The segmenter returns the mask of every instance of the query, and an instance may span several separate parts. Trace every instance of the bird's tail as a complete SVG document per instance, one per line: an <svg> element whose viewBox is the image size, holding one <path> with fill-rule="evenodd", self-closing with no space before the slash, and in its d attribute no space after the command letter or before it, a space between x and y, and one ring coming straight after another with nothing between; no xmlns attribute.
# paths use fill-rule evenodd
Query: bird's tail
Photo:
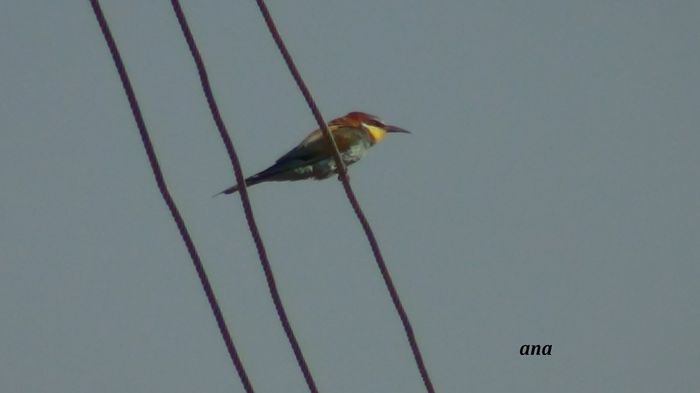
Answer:
<svg viewBox="0 0 700 393"><path fill-rule="evenodd" d="M285 178L279 176L293 168L299 166L299 162L294 160L284 161L279 160L274 165L252 176L248 177L245 181L247 187L249 187L262 182L278 180L285 180ZM235 185L222 191L213 196L217 196L223 194L233 194L239 190L239 185Z"/></svg>
<svg viewBox="0 0 700 393"><path fill-rule="evenodd" d="M245 180L247 188L248 187L257 184L265 180L259 177L259 175L255 175L250 177ZM224 194L228 195L236 192L240 189L238 184L235 185L230 187L212 196L215 197Z"/></svg>
<svg viewBox="0 0 700 393"><path fill-rule="evenodd" d="M212 197L216 197L223 194L230 194L234 193L239 190L239 186L237 185L235 185L222 191L218 193L213 195Z"/></svg>
<svg viewBox="0 0 700 393"><path fill-rule="evenodd" d="M246 187L250 187L263 182L270 181L271 179L278 171L272 169L276 169L275 167L271 167L244 180ZM212 198L224 194L229 195L234 193L240 189L240 186L237 184L224 190L219 193L212 196Z"/></svg>

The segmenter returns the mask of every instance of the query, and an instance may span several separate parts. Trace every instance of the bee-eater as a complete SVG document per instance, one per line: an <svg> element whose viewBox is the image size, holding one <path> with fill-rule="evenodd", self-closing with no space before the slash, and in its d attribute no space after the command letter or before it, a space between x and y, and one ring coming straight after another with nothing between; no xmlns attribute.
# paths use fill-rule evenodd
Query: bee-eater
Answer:
<svg viewBox="0 0 700 393"><path fill-rule="evenodd" d="M246 186L251 186L259 183L271 181L292 181L313 178L318 180L327 178L337 172L336 164L333 155L333 147L319 128L309 134L302 142L281 157L270 167L256 174L245 179ZM399 127L385 124L375 116L360 112L351 112L346 115L335 119L328 123L328 128L333 136L344 163L348 165L355 163L365 156L369 148L383 140L387 133L410 133ZM239 186L235 185L217 194L232 194L239 190Z"/></svg>

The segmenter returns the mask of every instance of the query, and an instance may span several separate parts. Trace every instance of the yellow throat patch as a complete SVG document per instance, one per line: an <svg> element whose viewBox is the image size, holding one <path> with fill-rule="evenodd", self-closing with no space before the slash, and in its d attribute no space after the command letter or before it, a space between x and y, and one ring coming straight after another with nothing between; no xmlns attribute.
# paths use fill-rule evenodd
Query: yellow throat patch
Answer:
<svg viewBox="0 0 700 393"><path fill-rule="evenodd" d="M362 122L362 126L366 129L367 129L372 139L373 143L375 143L375 144L380 142L385 138L386 134L386 130L380 127L371 125Z"/></svg>

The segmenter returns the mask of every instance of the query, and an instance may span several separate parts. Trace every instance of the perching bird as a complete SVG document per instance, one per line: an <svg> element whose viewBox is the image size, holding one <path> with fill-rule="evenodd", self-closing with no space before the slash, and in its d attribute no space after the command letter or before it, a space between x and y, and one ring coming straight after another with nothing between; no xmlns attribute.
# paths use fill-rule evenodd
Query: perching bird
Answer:
<svg viewBox="0 0 700 393"><path fill-rule="evenodd" d="M259 183L271 181L292 181L313 178L318 180L327 178L336 172L336 164L333 157L333 147L319 128L308 135L302 142L280 158L270 167L246 179L246 186L251 186ZM367 152L369 148L383 140L387 133L410 133L399 127L385 124L375 116L360 112L351 112L346 115L335 119L328 123L328 129L332 133L344 163L350 165L360 160ZM239 186L235 185L217 194L232 194L239 190Z"/></svg>

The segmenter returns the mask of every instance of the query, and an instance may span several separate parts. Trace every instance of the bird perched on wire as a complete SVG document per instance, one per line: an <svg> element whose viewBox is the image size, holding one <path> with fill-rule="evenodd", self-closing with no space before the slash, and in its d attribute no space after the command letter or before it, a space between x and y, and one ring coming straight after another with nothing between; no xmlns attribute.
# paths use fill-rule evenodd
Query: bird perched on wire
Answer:
<svg viewBox="0 0 700 393"><path fill-rule="evenodd" d="M260 183L271 181L293 181L312 178L320 180L327 178L337 172L336 164L333 156L333 147L319 128L309 134L302 142L277 160L272 166L244 180L247 187ZM369 148L383 140L387 133L411 133L402 128L384 123L375 116L361 112L352 112L328 122L328 129L332 134L345 165L353 164L365 156ZM239 186L235 185L215 195L234 193L239 190Z"/></svg>

